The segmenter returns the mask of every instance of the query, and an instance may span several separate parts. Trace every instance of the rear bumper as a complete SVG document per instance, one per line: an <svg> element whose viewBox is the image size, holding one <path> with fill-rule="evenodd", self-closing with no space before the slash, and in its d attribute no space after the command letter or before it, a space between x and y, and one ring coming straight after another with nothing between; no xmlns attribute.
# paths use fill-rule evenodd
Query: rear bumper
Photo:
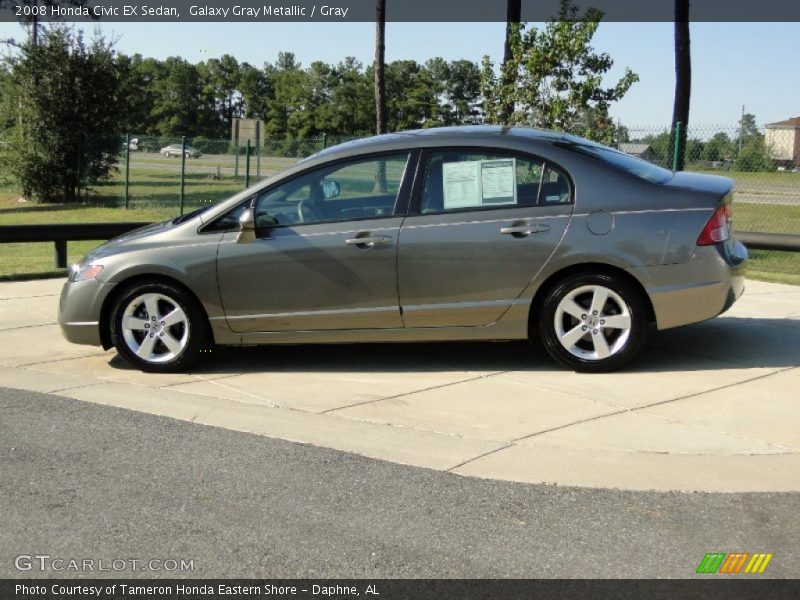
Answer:
<svg viewBox="0 0 800 600"><path fill-rule="evenodd" d="M102 283L94 280L75 282L67 281L62 288L59 305L58 322L63 335L69 342L77 344L103 346L100 330L100 319L103 304L114 284Z"/></svg>
<svg viewBox="0 0 800 600"><path fill-rule="evenodd" d="M658 285L648 290L655 314L658 329L665 329L698 322L715 317L728 310L744 292L746 267L748 255L745 246L737 241L715 246L699 247L690 261L679 265L671 265L658 268L658 278L668 276L670 281L681 281L686 283L667 285Z"/></svg>

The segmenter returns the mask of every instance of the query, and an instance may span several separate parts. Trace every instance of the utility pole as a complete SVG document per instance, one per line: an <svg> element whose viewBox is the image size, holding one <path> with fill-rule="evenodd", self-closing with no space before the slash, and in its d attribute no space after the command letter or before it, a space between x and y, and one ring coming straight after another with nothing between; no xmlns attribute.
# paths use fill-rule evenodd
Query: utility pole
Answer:
<svg viewBox="0 0 800 600"><path fill-rule="evenodd" d="M745 106L743 103L742 108L742 113L740 123L740 127L738 144L738 148L737 159L741 155L742 147L743 134L743 130L745 111Z"/></svg>

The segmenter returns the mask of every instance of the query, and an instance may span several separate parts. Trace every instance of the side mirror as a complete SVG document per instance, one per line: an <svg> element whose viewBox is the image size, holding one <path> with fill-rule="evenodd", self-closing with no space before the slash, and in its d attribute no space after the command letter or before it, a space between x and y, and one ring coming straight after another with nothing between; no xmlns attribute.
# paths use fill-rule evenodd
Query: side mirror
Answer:
<svg viewBox="0 0 800 600"><path fill-rule="evenodd" d="M252 209L248 208L242 214L239 219L239 232L236 241L238 243L250 243L256 239L255 229L256 231L254 213Z"/></svg>
<svg viewBox="0 0 800 600"><path fill-rule="evenodd" d="M324 181L321 185L324 199L330 199L338 197L340 193L340 187L337 181L331 180L327 180L329 181Z"/></svg>

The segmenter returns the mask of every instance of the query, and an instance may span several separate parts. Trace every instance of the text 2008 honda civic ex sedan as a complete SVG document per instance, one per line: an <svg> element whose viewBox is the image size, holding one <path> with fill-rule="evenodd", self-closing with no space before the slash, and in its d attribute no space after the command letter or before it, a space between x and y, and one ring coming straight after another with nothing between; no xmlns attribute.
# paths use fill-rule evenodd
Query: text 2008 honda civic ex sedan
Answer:
<svg viewBox="0 0 800 600"><path fill-rule="evenodd" d="M726 310L743 292L746 250L731 233L732 181L721 177L668 171L608 148L570 135L530 129L486 126L415 131L381 136L329 148L215 206L123 235L95 249L73 270L61 296L59 322L68 341L112 347L142 371L183 371L211 344L231 345L407 341L540 339L549 354L561 364L579 371L608 371L626 365L639 351L649 322L661 330L711 318Z"/></svg>

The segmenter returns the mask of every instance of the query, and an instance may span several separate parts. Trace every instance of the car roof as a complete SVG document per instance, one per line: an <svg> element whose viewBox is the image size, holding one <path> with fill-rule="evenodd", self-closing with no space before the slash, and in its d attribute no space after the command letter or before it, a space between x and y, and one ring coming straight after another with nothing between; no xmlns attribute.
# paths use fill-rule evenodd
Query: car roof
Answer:
<svg viewBox="0 0 800 600"><path fill-rule="evenodd" d="M308 161L333 157L337 155L347 155L396 149L454 144L459 146L472 145L479 146L483 145L500 146L505 142L515 146L514 142L534 141L539 142L568 142L595 145L594 142L566 133L534 128L493 125L468 125L414 130L380 135L355 140L327 148L308 157Z"/></svg>

